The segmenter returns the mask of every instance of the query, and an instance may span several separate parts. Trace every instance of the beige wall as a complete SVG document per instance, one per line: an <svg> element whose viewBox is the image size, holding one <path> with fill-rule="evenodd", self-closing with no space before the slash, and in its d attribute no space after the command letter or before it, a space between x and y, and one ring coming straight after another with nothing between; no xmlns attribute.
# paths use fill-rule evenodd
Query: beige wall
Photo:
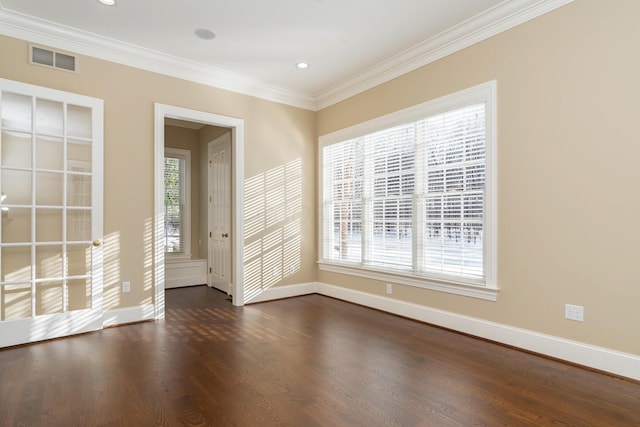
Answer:
<svg viewBox="0 0 640 427"><path fill-rule="evenodd" d="M498 284L501 289L496 303L404 286L394 286L393 298L640 355L640 270L638 266L640 231L637 220L639 213L640 153L636 125L640 117L640 57L638 53L640 2L633 0L578 0L553 12L319 112L317 126L321 135L493 79L498 87ZM384 283L321 272L319 281L380 295L384 294ZM580 323L563 319L565 302L585 307L585 321Z"/></svg>
<svg viewBox="0 0 640 427"><path fill-rule="evenodd" d="M4 54L0 65L0 77L82 94L103 99L105 112L104 177L104 244L105 310L130 307L153 302L152 246L154 123L154 102L245 119L245 177L249 180L270 170L298 160L302 166L302 192L300 196L304 209L296 214L300 220L301 264L295 274L277 281L274 285L315 281L314 184L315 158L315 114L309 111L209 87L84 56L79 57L80 72L76 74L28 64L28 42L2 36L0 40L0 51ZM121 294L120 287L121 281L131 281L131 293Z"/></svg>

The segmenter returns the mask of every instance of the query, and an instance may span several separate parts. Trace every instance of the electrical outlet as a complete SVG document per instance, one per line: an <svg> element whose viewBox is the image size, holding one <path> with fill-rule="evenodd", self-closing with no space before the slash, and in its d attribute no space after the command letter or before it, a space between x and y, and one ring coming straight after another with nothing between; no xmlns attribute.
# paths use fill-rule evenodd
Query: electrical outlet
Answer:
<svg viewBox="0 0 640 427"><path fill-rule="evenodd" d="M571 320L583 322L584 318L584 307L570 304L565 304L565 318Z"/></svg>
<svg viewBox="0 0 640 427"><path fill-rule="evenodd" d="M392 294L393 292L392 284L391 283L387 283L386 286L386 293L388 294Z"/></svg>
<svg viewBox="0 0 640 427"><path fill-rule="evenodd" d="M125 293L129 293L131 290L131 285L129 281L125 281L127 282L122 282L122 292Z"/></svg>

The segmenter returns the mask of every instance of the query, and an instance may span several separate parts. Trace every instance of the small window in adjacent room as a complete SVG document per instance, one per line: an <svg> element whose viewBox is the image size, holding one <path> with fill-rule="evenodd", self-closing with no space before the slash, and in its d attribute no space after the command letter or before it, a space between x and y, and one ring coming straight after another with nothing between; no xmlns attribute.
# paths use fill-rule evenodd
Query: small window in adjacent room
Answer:
<svg viewBox="0 0 640 427"><path fill-rule="evenodd" d="M320 138L321 209L320 216L320 268L324 270L495 300L497 288L495 281L496 244L495 203L495 133L494 129L495 82L490 82L346 129Z"/></svg>
<svg viewBox="0 0 640 427"><path fill-rule="evenodd" d="M165 254L173 256L190 256L190 159L190 151L166 147L164 165L165 203Z"/></svg>

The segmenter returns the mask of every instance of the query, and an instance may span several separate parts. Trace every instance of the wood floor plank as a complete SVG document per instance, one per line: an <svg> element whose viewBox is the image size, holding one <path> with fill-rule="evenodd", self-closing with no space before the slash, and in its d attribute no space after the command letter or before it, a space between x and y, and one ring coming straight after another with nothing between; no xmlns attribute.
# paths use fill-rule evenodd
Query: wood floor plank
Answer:
<svg viewBox="0 0 640 427"><path fill-rule="evenodd" d="M177 288L166 292L167 313L164 321L127 325L84 335L0 350L0 426L154 426L438 426L503 425L526 426L564 425L607 426L640 426L640 385L434 327L326 297L313 295L241 307L232 306L225 295L206 287Z"/></svg>

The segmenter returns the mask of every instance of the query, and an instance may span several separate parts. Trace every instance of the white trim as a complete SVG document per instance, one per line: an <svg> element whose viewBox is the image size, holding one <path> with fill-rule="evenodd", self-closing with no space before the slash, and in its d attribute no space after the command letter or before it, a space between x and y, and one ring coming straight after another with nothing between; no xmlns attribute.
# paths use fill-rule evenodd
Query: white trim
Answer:
<svg viewBox="0 0 640 427"><path fill-rule="evenodd" d="M498 157L498 146L497 105L498 101L497 90L497 83L495 80L490 83L486 89L489 92L488 97L490 101L486 105L485 113L487 125L485 131L485 137L487 142L485 148L485 210L484 227L492 232L484 234L484 254L485 281L488 288L492 288L498 290L498 230Z"/></svg>
<svg viewBox="0 0 640 427"><path fill-rule="evenodd" d="M460 295L492 301L497 301L497 298L499 290L495 288L490 288L480 285L476 286L465 283L460 283L443 278L439 280L432 277L424 277L411 274L405 274L388 271L376 270L369 267L354 266L325 262L318 262L319 270L365 278L380 281L387 283L394 283Z"/></svg>
<svg viewBox="0 0 640 427"><path fill-rule="evenodd" d="M437 309L323 283L317 282L272 288L255 297L251 303L305 295L315 293L368 307L475 336L591 368L640 381L640 356L537 332Z"/></svg>
<svg viewBox="0 0 640 427"><path fill-rule="evenodd" d="M154 109L154 186L153 247L153 273L155 290L154 295L154 317L157 319L165 319L165 260L164 245L165 241L164 218L164 143L165 139L164 134L164 127L165 111L159 104L155 104Z"/></svg>
<svg viewBox="0 0 640 427"><path fill-rule="evenodd" d="M103 313L103 327L113 326L149 320L153 320L155 311L153 304L145 304L147 305L108 310Z"/></svg>
<svg viewBox="0 0 640 427"><path fill-rule="evenodd" d="M0 34L121 64L247 95L314 111L320 110L447 56L572 2L574 0L521 0L507 1L407 50L403 51L333 87L315 94L301 93L272 86L247 77L214 67L201 64L100 36L29 16L9 11L0 6Z"/></svg>
<svg viewBox="0 0 640 427"><path fill-rule="evenodd" d="M170 118L216 126L231 128L232 132L231 148L232 152L232 224L231 235L232 269L233 305L238 306L244 305L244 244L244 120L185 108L155 103L154 108L154 223L154 251L155 319L164 319L165 311L164 296L165 284L164 235L164 124L165 118Z"/></svg>
<svg viewBox="0 0 640 427"><path fill-rule="evenodd" d="M31 318L18 320L7 320L0 322L0 348L68 336L83 333L96 331L102 328L101 318L102 314L99 310L88 309L48 315L42 315Z"/></svg>
<svg viewBox="0 0 640 427"><path fill-rule="evenodd" d="M621 352L524 329L410 303L331 285L318 283L318 294L336 298L405 317L461 332L570 362L634 379L640 380L640 356Z"/></svg>
<svg viewBox="0 0 640 427"><path fill-rule="evenodd" d="M231 214L232 220L232 240L231 245L232 267L232 274L230 286L233 290L232 301L235 306L241 306L245 304L244 297L244 121L240 119L233 119L227 118L227 123L233 128L232 133L232 189L231 202L232 210Z"/></svg>
<svg viewBox="0 0 640 427"><path fill-rule="evenodd" d="M310 294L318 293L318 284L314 282L290 285L271 287L262 291L251 299L246 301L247 304L259 303L274 300L300 296Z"/></svg>

